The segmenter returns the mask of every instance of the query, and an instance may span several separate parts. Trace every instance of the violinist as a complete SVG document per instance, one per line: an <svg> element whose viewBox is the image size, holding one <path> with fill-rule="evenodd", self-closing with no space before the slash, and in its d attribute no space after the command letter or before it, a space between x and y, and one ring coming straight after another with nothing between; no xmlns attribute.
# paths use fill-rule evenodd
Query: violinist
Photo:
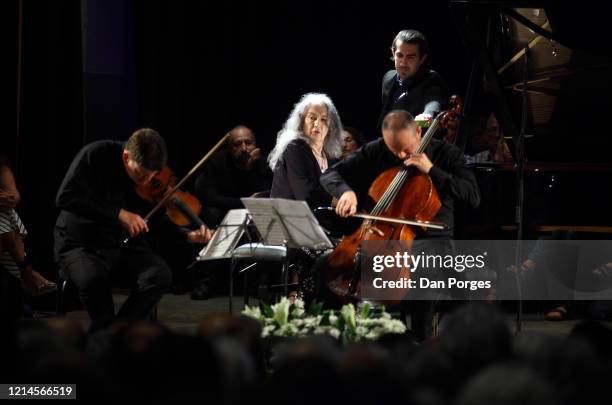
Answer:
<svg viewBox="0 0 612 405"><path fill-rule="evenodd" d="M403 165L429 175L440 199L441 206L433 221L441 222L447 225L448 229L415 229L416 233L415 239L427 240L436 239L443 241L434 245L437 254L452 253L453 209L455 201L461 201L477 207L480 198L476 181L472 172L466 167L463 155L457 147L444 140L432 139L422 155L416 153L421 143L421 130L409 112L402 110L393 110L384 117L382 127L383 137L366 144L351 155L328 170L321 178L322 185L329 193L338 198L336 213L344 218L356 213L366 200L369 188L379 175L389 169ZM434 303L430 301L416 301L409 303L412 314L412 328L417 339L425 339L431 335Z"/></svg>
<svg viewBox="0 0 612 405"><path fill-rule="evenodd" d="M61 211L56 222L55 231L55 256L61 275L71 281L78 289L79 297L92 320L91 331L104 328L115 319L110 280L111 272L117 269L127 272L136 280L136 285L131 294L118 313L116 318L132 321L145 317L159 300L171 283L171 272L164 260L154 253L144 238L138 238L123 246L126 233L133 237L149 231L149 224L134 210L139 200L134 186L150 184L155 175L166 165L167 155L165 142L155 130L145 128L136 131L125 143L114 141L97 141L83 147L74 159L65 176L57 193L56 204ZM187 233L187 238L193 242L205 243L211 238L211 231L202 226L199 230Z"/></svg>

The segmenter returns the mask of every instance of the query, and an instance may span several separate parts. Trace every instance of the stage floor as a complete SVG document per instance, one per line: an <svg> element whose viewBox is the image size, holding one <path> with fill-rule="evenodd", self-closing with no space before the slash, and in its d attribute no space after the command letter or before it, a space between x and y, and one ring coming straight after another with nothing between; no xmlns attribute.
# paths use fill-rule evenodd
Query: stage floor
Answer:
<svg viewBox="0 0 612 405"><path fill-rule="evenodd" d="M199 323L208 313L229 312L229 296L214 297L206 300L192 300L189 294L176 295L172 294L165 294L158 307L158 320L171 330L178 333L195 334ZM522 322L522 334L528 334L549 335L562 337L567 335L582 319L575 319L558 322L544 321L543 314L525 313ZM67 312L66 318L78 320L86 330L89 325L89 320L85 311L78 310ZM114 294L115 305L118 310L127 297L127 292L118 292ZM234 296L234 314L238 315L243 307L243 296ZM516 317L515 313L507 312L508 323L512 331L516 331ZM253 305L257 304L257 300L252 298L249 303ZM612 327L612 321L607 321L603 324ZM444 328L444 317L442 317L440 329ZM51 319L56 316L51 316L45 319Z"/></svg>

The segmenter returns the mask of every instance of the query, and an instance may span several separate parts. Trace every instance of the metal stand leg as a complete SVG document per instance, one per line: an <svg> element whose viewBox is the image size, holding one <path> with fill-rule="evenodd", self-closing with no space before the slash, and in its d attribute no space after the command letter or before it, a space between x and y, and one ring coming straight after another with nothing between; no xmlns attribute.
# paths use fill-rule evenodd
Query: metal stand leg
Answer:
<svg viewBox="0 0 612 405"><path fill-rule="evenodd" d="M248 273L247 271L243 271L244 275L243 282L244 305L245 308L249 303L248 281Z"/></svg>
<svg viewBox="0 0 612 405"><path fill-rule="evenodd" d="M66 297L65 297L68 286L68 280L66 279L60 279L60 284L59 282L60 287L58 293L58 300L57 309L56 311L59 316L65 316L66 314Z"/></svg>
<svg viewBox="0 0 612 405"><path fill-rule="evenodd" d="M234 291L233 278L234 268L235 270L237 260L233 259L232 259L230 264L229 279L229 312L231 316L233 313L233 299Z"/></svg>
<svg viewBox="0 0 612 405"><path fill-rule="evenodd" d="M282 268L283 280L283 288L284 296L287 297L288 295L288 281L289 267L286 258L283 262Z"/></svg>
<svg viewBox="0 0 612 405"><path fill-rule="evenodd" d="M289 276L291 265L290 267L291 259L291 249L286 245L285 244L286 251L284 259L282 263L283 275L283 287L284 297L288 297L288 290Z"/></svg>

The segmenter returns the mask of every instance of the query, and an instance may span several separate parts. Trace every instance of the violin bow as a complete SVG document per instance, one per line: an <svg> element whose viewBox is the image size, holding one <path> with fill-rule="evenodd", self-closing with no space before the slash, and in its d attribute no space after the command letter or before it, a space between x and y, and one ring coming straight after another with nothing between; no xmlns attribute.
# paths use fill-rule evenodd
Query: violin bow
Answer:
<svg viewBox="0 0 612 405"><path fill-rule="evenodd" d="M177 190L194 174L195 174L202 165L219 149L220 149L229 137L230 133L228 132L217 142L199 162L194 165L190 171L174 186L168 191L165 195L147 214L143 219L146 221L148 221L154 213L158 211L171 197L174 193Z"/></svg>

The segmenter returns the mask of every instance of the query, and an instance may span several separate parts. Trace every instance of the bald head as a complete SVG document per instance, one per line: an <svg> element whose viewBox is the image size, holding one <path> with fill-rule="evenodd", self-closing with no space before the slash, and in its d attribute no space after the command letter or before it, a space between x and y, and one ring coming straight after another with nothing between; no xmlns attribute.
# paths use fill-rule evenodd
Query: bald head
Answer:
<svg viewBox="0 0 612 405"><path fill-rule="evenodd" d="M403 110L393 110L385 116L382 127L383 139L388 149L400 159L405 159L418 150L421 142L421 128L417 126L412 115L408 112Z"/></svg>
<svg viewBox="0 0 612 405"><path fill-rule="evenodd" d="M240 162L248 160L250 154L256 147L256 142L254 134L247 126L240 125L233 128L230 132L230 136L228 140L230 150L233 157Z"/></svg>

